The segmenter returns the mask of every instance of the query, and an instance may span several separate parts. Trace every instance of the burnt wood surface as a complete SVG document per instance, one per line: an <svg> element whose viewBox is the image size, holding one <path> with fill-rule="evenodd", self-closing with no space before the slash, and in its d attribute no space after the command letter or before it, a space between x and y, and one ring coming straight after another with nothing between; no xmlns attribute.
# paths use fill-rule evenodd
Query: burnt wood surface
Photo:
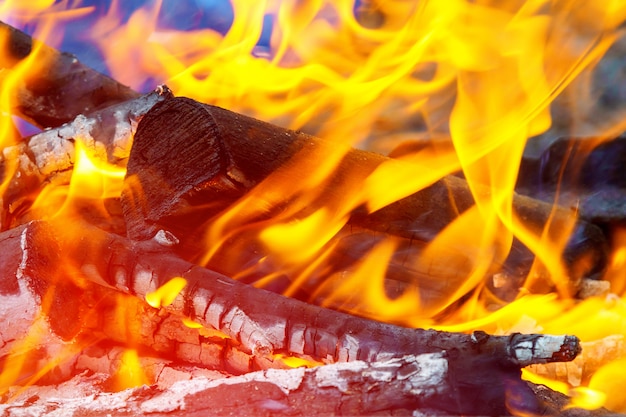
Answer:
<svg viewBox="0 0 626 417"><path fill-rule="evenodd" d="M51 285L57 289L53 303L59 306L58 313L62 315L66 288L75 287L84 280L109 286L142 299L174 277L183 277L188 283L171 305L163 306L164 311L193 319L207 328L217 329L229 336L247 358L247 365L238 370L243 373L277 366L274 355L279 353L333 363L360 360L375 362L394 357L444 352L448 370L445 380L446 411L461 414L500 414L506 412L507 390L513 389L529 401L534 397L525 382L520 379L520 368L528 364L572 360L580 350L578 340L571 336L527 335L492 336L481 332L466 334L404 328L348 315L308 304L234 281L227 277L189 263L174 255L164 240L133 242L120 236L104 232L77 221L72 226L43 222L34 222L24 226L19 239L9 238L5 244L20 247L19 274L40 298L49 293ZM66 331L76 319L76 313L67 324L58 316L49 316L52 330L64 339L73 337ZM82 271L68 282L68 270L59 267L62 256L70 271Z"/></svg>
<svg viewBox="0 0 626 417"><path fill-rule="evenodd" d="M156 385L139 387L117 392L102 392L98 385L102 385L106 374L78 375L71 380L54 387L54 399L45 394L47 387L28 387L9 403L0 405L2 415L27 415L33 417L56 415L83 417L111 416L234 416L297 417L336 416L386 416L449 415L455 404L445 397L446 385L441 379L446 370L437 367L437 363L445 364L438 354L407 357L370 363L360 362L330 365L316 368L260 371L237 377L215 379L212 375L179 381L170 386L162 387ZM511 409L504 411L486 406L480 410L487 415L510 415L511 410L519 416L526 412L539 416L586 417L612 415L605 409L591 411L567 407L567 398L544 387L527 384L541 401L537 404L536 399L520 396L510 402ZM510 390L510 398L518 393Z"/></svg>
<svg viewBox="0 0 626 417"><path fill-rule="evenodd" d="M53 129L48 129L24 139L16 145L5 147L0 155L0 182L8 181L8 185L3 192L2 204L3 208L0 218L0 230L6 230L28 220L28 211L32 203L44 186L51 183L59 185L67 184L74 167L75 157L75 143L80 140L84 147L92 151L102 159L119 166L125 166L132 143L132 137L139 121L153 105L171 95L167 88L163 87L131 100L105 108L88 116L80 115L70 122Z"/></svg>
<svg viewBox="0 0 626 417"><path fill-rule="evenodd" d="M39 127L55 127L70 121L80 114L86 114L102 108L138 97L139 93L81 63L74 55L64 53L33 39L25 33L5 23L0 22L3 55L0 59L0 68L11 70L36 53L37 73L21 80L22 84L15 95L13 112L21 117Z"/></svg>
<svg viewBox="0 0 626 417"><path fill-rule="evenodd" d="M181 255L191 260L202 250L196 245L203 240L202 232L215 217L253 189L266 191L268 210L249 222L260 222L280 212L293 196L285 196L283 200L272 200L272 183L263 182L270 177L280 184L296 184L308 181L312 168L338 149L344 153L327 183L321 185L320 196L299 214L303 217L321 207L334 211L341 210L347 200L369 175L383 164L396 164L399 171L403 169L402 163L381 155L349 148L342 148L303 133L289 130L222 109L185 98L171 98L154 107L140 123L131 152L122 202L129 235L133 240L149 239L159 229L169 230L182 240ZM348 226L398 236L412 246L429 241L463 212L475 205L466 181L454 176L446 176L426 188L371 213L365 204L357 205L349 214ZM598 227L585 221L577 221L572 236L563 254L575 293L581 278L602 270L606 262L607 248L605 237ZM513 198L513 209L526 225L538 234L549 223L549 232L556 236L574 222L575 214L571 209L557 207L535 199L516 194ZM508 259L495 257L494 273L500 270L508 271L515 281L506 288L519 288L533 259L532 253L515 238ZM237 273L219 262L227 257L220 254L209 267L230 275ZM431 281L449 278L451 271L445 277L430 276ZM460 270L457 274L466 276L469 271ZM454 267L468 268L469 262ZM244 264L246 260L241 258L237 264Z"/></svg>

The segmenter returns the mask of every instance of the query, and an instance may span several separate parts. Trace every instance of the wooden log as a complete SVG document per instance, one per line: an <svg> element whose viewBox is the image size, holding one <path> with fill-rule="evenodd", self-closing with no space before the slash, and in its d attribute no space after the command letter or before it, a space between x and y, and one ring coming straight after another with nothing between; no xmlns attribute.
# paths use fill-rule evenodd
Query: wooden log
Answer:
<svg viewBox="0 0 626 417"><path fill-rule="evenodd" d="M22 218L44 185L51 183L62 185L68 183L74 166L76 141L81 141L83 145L108 162L122 167L126 164L132 143L132 138L140 119L158 102L171 95L170 90L165 87L159 87L155 91L131 100L98 111L89 116L80 115L71 122L54 129L49 129L25 139L16 145L5 147L0 156L0 167L3 174L2 182L10 182L1 198L3 210L0 219L0 230L7 230L28 219Z"/></svg>
<svg viewBox="0 0 626 417"><path fill-rule="evenodd" d="M278 364L275 354L279 353L297 357L311 358L328 363L362 360L373 362L410 355L445 351L449 371L444 404L453 408L448 412L497 414L505 412L507 393L512 387L525 399L530 390L520 378L520 367L528 364L571 359L578 353L578 340L570 336L530 335L491 336L478 331L471 334L461 334L404 328L363 319L324 309L239 283L221 275L189 263L172 254L167 239L160 238L154 241L132 242L122 237L104 232L77 221L69 224L34 222L24 227L19 240L19 270L37 294L46 293L51 285L72 285L67 282L69 276L75 283L87 281L102 283L144 299L175 277L184 278L186 285L171 303L161 307L172 314L189 317L207 327L219 330L239 344L239 351L249 360L239 372L270 368ZM51 325L52 332L60 331L67 337L66 330ZM60 321L58 313L50 322ZM62 312L62 299L56 302ZM61 265L68 265L71 274ZM58 291L61 296L67 291Z"/></svg>
<svg viewBox="0 0 626 417"><path fill-rule="evenodd" d="M145 386L116 393L107 393L90 386L95 382L102 384L102 378L81 376L77 377L83 385L70 381L55 390L57 405L38 388L36 399L32 400L33 390L28 389L9 404L1 406L4 412L31 412L27 415L35 416L62 411L65 416L91 415L102 416L119 413L121 404L128 415L166 415L171 416L188 415L243 415L278 416L287 415L316 416L337 413L344 415L388 415L393 412L431 411L437 414L454 407L447 403L447 361L442 353L403 357L371 363L359 361L329 365L309 369L271 370L254 372L238 377L215 379L197 378L175 382L172 386L162 388ZM485 405L482 411L499 414L507 411Z"/></svg>
<svg viewBox="0 0 626 417"><path fill-rule="evenodd" d="M285 352L310 356L331 362L362 359L370 361L386 357L408 354L429 353L452 349L462 356L487 355L490 361L516 367L537 363L572 360L578 353L578 338L571 336L530 335L491 336L479 331L472 335L406 328L373 321L322 308L240 283L220 274L192 264L178 257L171 249L172 242L159 237L149 241L134 242L120 236L103 231L76 220L72 225L47 222L34 222L24 233L22 250L26 255L31 247L35 255L22 261L21 268L27 276L44 278L49 281L62 280L67 274L55 266L69 260L84 274L84 279L107 285L143 299L175 277L184 278L185 285L172 303L164 307L167 311L189 317L210 328L220 330L239 342L251 353L261 358L269 354ZM42 245L52 249L36 252L36 248Z"/></svg>
<svg viewBox="0 0 626 417"><path fill-rule="evenodd" d="M110 78L81 63L74 55L60 52L55 49L33 39L28 35L0 21L0 42L4 53L0 59L0 68L12 71L28 60L32 61L36 74L30 73L21 77L13 102L13 112L17 115L39 127L55 127L70 121L80 114L86 114L105 107L139 97L140 94Z"/></svg>
<svg viewBox="0 0 626 417"><path fill-rule="evenodd" d="M453 176L444 177L418 192L373 212L364 204L351 207L350 200L369 175L384 164L398 164L398 171L403 169L401 163L377 154L337 146L302 133L288 130L216 107L202 104L186 98L173 98L152 109L140 123L129 160L126 186L122 201L129 236L134 240L149 239L159 229L169 230L182 240L181 251L189 260L202 251L197 244L205 241L202 233L218 214L255 189L256 199L247 203L261 202L263 209L248 215L238 226L245 230L247 224L258 223L282 211L296 195L289 194L289 184L311 182L310 173L339 149L341 156L329 179L310 192L317 196L294 217L301 218L322 207L333 213L348 208L348 227L354 226L394 235L407 240L407 246L419 242L428 242L462 213L475 205L466 181ZM589 223L580 220L575 225L571 240L562 255L570 275L573 294L582 278L602 269L606 261L606 241L600 229ZM551 233L560 233L573 223L575 215L571 210L557 207L516 194L513 198L513 209L537 235L549 224ZM500 259L504 267L496 259L492 274L501 270L518 272L519 281L510 286L516 290L521 286L533 258L533 254L516 239L508 260ZM450 274L468 277L473 266L471 254L464 254L461 248L461 260L454 263L455 272L447 270L438 277L435 267L422 272L433 280L450 280ZM210 263L210 267L231 275L237 272L220 265ZM443 257L441 264L450 263Z"/></svg>
<svg viewBox="0 0 626 417"><path fill-rule="evenodd" d="M272 417L317 417L333 415L395 416L402 415L454 415L441 410L442 402L428 408L427 404L437 398L436 389L427 383L437 379L431 376L420 381L421 390L409 391L409 387L418 383L398 376L406 368L411 368L407 374L417 379L419 372L426 373L426 369L416 370L410 358L352 366L328 365L323 368L262 371L239 377L215 379L210 376L180 380L170 386L146 386L115 392L103 392L102 388L108 376L96 373L79 375L64 384L51 387L34 386L23 390L12 401L0 405L2 415L55 416L79 416L104 417L112 415L125 415L157 417L250 415ZM590 411L577 408L568 408L568 398L545 387L529 384L543 402L537 415L571 417L618 416L604 409ZM346 384L351 390L342 389L340 379L324 384L332 374L346 375ZM397 396L393 402L386 401L391 394ZM379 381L386 376L392 376L392 381ZM502 415L511 415L509 410Z"/></svg>

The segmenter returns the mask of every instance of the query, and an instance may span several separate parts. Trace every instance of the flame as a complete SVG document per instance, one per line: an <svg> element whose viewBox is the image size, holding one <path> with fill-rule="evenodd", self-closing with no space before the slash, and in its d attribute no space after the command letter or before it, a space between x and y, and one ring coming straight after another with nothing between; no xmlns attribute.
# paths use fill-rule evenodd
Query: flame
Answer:
<svg viewBox="0 0 626 417"><path fill-rule="evenodd" d="M119 366L115 374L110 382L113 391L121 391L125 389L145 385L149 385L150 381L142 368L142 365L137 351L133 349L128 349L121 355Z"/></svg>
<svg viewBox="0 0 626 417"><path fill-rule="evenodd" d="M185 287L187 285L187 281L181 277L174 277L158 288L156 290L145 295L146 302L151 306L155 308L166 307L172 304L176 298Z"/></svg>
<svg viewBox="0 0 626 417"><path fill-rule="evenodd" d="M105 200L120 196L126 169L108 163L100 150L90 149L81 138L76 138L74 157L73 156L74 166L69 184L60 186L52 184L46 187L39 193L30 210L35 218L57 218L65 216L72 217L81 205L89 204L92 210L108 218Z"/></svg>
<svg viewBox="0 0 626 417"><path fill-rule="evenodd" d="M571 115L582 114L593 98L589 79L599 60L623 32L626 8L620 1L593 2L533 0L432 2L323 0L234 1L221 12L233 18L227 30L223 26L180 31L162 24L168 2L157 1L129 12L121 1L113 1L108 10L42 0L28 3L7 0L0 5L0 16L23 26L35 25L34 36L58 46L71 19L99 16L83 36L99 47L113 77L137 89L165 81L175 93L314 134L324 140L315 154L299 154L210 222L202 264L218 262L238 278L256 277L255 286L272 286L290 277L282 292L293 297L301 292L320 304L395 323L459 331L574 333L587 342L626 332L624 307L626 231L614 230L611 259L604 276L614 294L576 300L561 255L575 226L576 210L564 221L555 221L555 212L544 227L529 225L511 206L523 151L552 126L551 105L558 96L571 95ZM466 177L476 205L464 211L427 243L358 230L346 222L356 209L374 213L456 172ZM51 184L41 191L28 214L29 218L70 219L83 213L85 204L103 220L110 217L107 201L119 198L125 169L105 163L106 154L84 138L77 138L70 185ZM3 62L0 77L0 145L5 150L20 140L11 115L23 80L36 76L42 62L36 43L30 56L16 64ZM559 386L573 397L572 407L626 409L616 388L617 367L609 363L586 382L589 387ZM384 153L400 149L405 141L425 138L431 141L384 161L359 179L350 179L334 193L330 193L338 167L352 145ZM508 281L501 269L515 240L521 241L536 256L529 274L520 281L521 292L512 303L498 298L489 288ZM155 309L172 304L187 282L176 276L145 298ZM594 126L602 141L626 128L622 108ZM143 384L136 352L130 349L122 362L119 378ZM6 164L0 191L2 196L17 166ZM276 357L289 366L308 366L295 358ZM540 286L550 287L551 294L533 293ZM0 32L0 44L6 44L6 32ZM356 252L358 260L344 261Z"/></svg>

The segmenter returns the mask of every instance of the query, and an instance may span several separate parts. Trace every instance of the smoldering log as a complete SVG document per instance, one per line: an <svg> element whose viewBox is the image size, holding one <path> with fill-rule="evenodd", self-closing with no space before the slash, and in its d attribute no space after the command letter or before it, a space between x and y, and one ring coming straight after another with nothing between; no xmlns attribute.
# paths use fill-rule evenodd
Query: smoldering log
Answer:
<svg viewBox="0 0 626 417"><path fill-rule="evenodd" d="M139 93L103 74L83 64L73 55L61 52L32 38L25 33L5 23L0 22L0 39L4 53L0 62L0 68L11 70L35 54L36 73L23 78L15 96L15 114L40 127L56 127L70 121L80 114L86 114L105 107L139 97Z"/></svg>
<svg viewBox="0 0 626 417"><path fill-rule="evenodd" d="M39 247L34 240L38 223L34 222L0 233L0 320L11 325L0 328L0 363L7 363L21 357L28 357L27 364L17 371L16 378L23 381L37 378L37 382L58 383L85 370L115 373L113 352L118 348L131 348L148 355L156 354L172 363L237 373L250 372L253 363L251 355L239 349L239 343L227 338L223 333L206 329L191 328L183 323L181 316L151 307L144 299L122 293L109 287L78 279L73 281L71 272L59 279L32 276L25 269L29 263L52 259L60 265L65 262L54 243L47 247ZM28 335L32 328L38 329L40 336L28 339ZM271 366L275 368L286 367L278 358ZM21 341L29 339L28 346L19 349ZM60 361L53 366L49 365L56 359Z"/></svg>
<svg viewBox="0 0 626 417"><path fill-rule="evenodd" d="M318 359L326 363L359 361L374 362L411 355L445 353L448 372L444 392L438 397L447 412L466 414L506 414L507 399L512 389L528 403L533 397L528 385L520 379L520 367L530 364L573 359L579 352L578 340L571 336L529 335L492 336L479 331L469 334L449 333L418 329L410 329L372 321L325 309L248 286L182 260L170 251L171 242L164 236L152 241L133 242L120 236L104 232L77 221L63 225L39 221L24 226L19 241L19 272L39 293L50 285L69 285L68 277L81 283L84 279L109 286L143 299L174 277L183 277L187 284L171 303L162 308L168 312L193 319L208 328L218 329L231 337L250 361L244 372L275 367L275 353ZM72 265L70 270L82 272L79 277L60 268L62 255L64 264ZM531 409L536 410L541 404L533 403Z"/></svg>
<svg viewBox="0 0 626 417"><path fill-rule="evenodd" d="M0 157L0 168L2 168L2 183L8 180L9 184L2 197L4 218L0 218L0 230L5 230L22 221L21 217L41 190L42 186L49 183L67 184L74 166L76 141L81 141L85 147L92 150L103 160L119 166L125 166L130 150L133 135L140 119L158 102L171 95L170 90L165 87L159 87L155 91L125 102L105 108L88 116L80 115L70 122L54 129L49 129L25 139L16 145L4 148Z"/></svg>
<svg viewBox="0 0 626 417"><path fill-rule="evenodd" d="M279 182L285 185L307 181L310 170L328 156L323 153L338 146L305 134L285 129L216 107L202 104L186 98L174 98L154 107L139 124L128 165L127 184L122 200L129 235L133 240L149 239L159 229L169 230L182 239L183 252L191 259L198 249L195 244L203 239L198 233L217 214L272 176L281 178ZM447 176L418 192L374 212L363 206L356 207L350 214L348 224L398 236L412 242L427 242L475 203L466 181L454 176ZM345 196L355 195L353 191L375 170L383 164L395 164L393 160L377 154L348 148L319 197L306 213L325 205L331 211L340 209ZM607 251L606 239L598 227L584 221L578 221L563 255L564 262L568 266L574 294L581 279L602 269L606 263ZM516 194L513 198L513 209L525 223L539 234L548 223L553 233L559 233L575 220L575 212ZM519 276L523 279L534 256L516 239L504 269L527 268ZM267 218L282 209L280 201L276 206L268 208Z"/></svg>
<svg viewBox="0 0 626 417"><path fill-rule="evenodd" d="M399 375L406 366L397 363L410 363L410 358L353 366L329 365L324 368L262 371L238 377L215 379L210 376L181 380L170 386L144 386L116 392L102 392L101 388L108 376L100 373L78 375L68 382L52 387L35 386L21 389L21 394L9 403L0 405L0 411L6 415L51 416L80 416L103 417L120 414L122 408L127 415L168 417L253 415L267 417L310 417L336 415L396 416L401 415L451 415L440 409L440 402L429 408L427 403L437 397L427 382L420 384L422 397L417 394L420 390L407 391L416 382L403 377L392 379L391 384L377 382L377 377ZM568 398L545 387L530 385L543 404L538 415L569 417L617 416L604 409L590 411L576 408L567 408ZM339 378L323 386L319 381L327 381L329 375L345 375L350 390L343 390ZM395 388L396 396L392 403L385 400L394 392L391 387ZM414 366L408 375L415 377L419 375ZM405 380L398 390L399 380ZM49 387L52 395L46 395ZM379 394L383 401L377 402ZM382 373L379 368L387 368Z"/></svg>
<svg viewBox="0 0 626 417"><path fill-rule="evenodd" d="M405 357L370 363L357 361L308 369L273 370L254 372L238 377L214 379L196 378L176 382L171 386L160 389L155 386L146 386L115 393L100 393L94 398L85 392L94 383L104 383L99 375L77 377L82 384L70 381L56 389L56 405L38 389L34 401L29 389L10 404L1 406L3 411L26 412L31 416L48 415L61 412L66 416L79 415L102 416L119 413L122 403L126 414L138 416L147 415L192 416L209 414L213 416L228 415L283 416L314 416L338 413L342 415L388 415L393 412L410 413L414 410L428 410L431 415L441 414L445 408L446 376L449 371L443 353ZM60 397L64 397L62 402L58 403Z"/></svg>

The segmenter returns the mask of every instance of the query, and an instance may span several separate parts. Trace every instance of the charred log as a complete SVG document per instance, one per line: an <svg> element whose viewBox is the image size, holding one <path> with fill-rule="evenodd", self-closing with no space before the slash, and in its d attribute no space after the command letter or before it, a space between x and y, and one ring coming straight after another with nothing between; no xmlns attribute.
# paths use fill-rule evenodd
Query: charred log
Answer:
<svg viewBox="0 0 626 417"><path fill-rule="evenodd" d="M12 70L22 62L35 56L38 70L36 74L24 78L16 94L14 113L40 127L55 127L70 121L80 114L85 114L118 103L137 98L140 94L110 78L84 65L73 55L60 52L55 49L33 39L28 35L0 21L0 38L3 42L2 49L6 52L0 62L0 68Z"/></svg>
<svg viewBox="0 0 626 417"><path fill-rule="evenodd" d="M5 230L25 220L22 216L28 209L45 184L67 184L74 166L75 156L75 142L80 141L87 148L92 150L104 160L121 166L125 165L131 148L133 135L139 121L153 105L172 94L167 88L159 88L153 92L107 108L87 116L80 115L71 122L54 129L49 129L25 139L18 144L4 148L0 157L0 167L3 173L2 183L6 181L6 177L10 177L9 184L2 197L3 208L2 212L4 218L0 218L0 230Z"/></svg>
<svg viewBox="0 0 626 417"><path fill-rule="evenodd" d="M155 107L140 123L128 165L127 186L122 198L129 236L134 240L149 239L159 229L169 230L182 239L182 248L186 257L192 260L199 250L195 243L203 240L199 232L209 220L270 177L279 178L282 184L306 182L310 171L323 160L336 156L337 146L302 133L288 130L219 108L195 102L185 98L173 98ZM349 214L348 227L354 226L397 236L407 240L407 245L429 241L463 212L474 206L474 200L466 181L449 175L418 192L371 213L365 204L356 206ZM354 191L373 172L384 164L397 165L399 171L403 164L377 154L346 148L340 149L339 163L328 184L321 184L320 198L303 210L303 216L322 206L332 211L342 209L345 198L354 197ZM564 261L568 265L574 294L581 279L603 268L606 258L606 241L601 231L595 225L579 220L573 228L572 238L563 255ZM573 210L558 207L520 195L513 197L514 212L537 234L547 226L549 233L558 234L570 229L575 217ZM508 260L494 266L494 272L527 269L532 261L532 253L516 239ZM268 196L266 213L250 220L258 222L282 210L290 197L285 195L284 200L273 201ZM228 274L235 273L219 265L209 266ZM522 281L517 281L507 287L517 289Z"/></svg>
<svg viewBox="0 0 626 417"><path fill-rule="evenodd" d="M76 228L35 221L23 227L18 240L12 235L4 242L19 255L18 275L26 281L34 294L50 294L50 287L62 285L86 287L84 281L104 284L143 300L174 277L184 278L186 285L171 303L161 306L166 311L180 317L188 317L208 328L216 329L228 335L239 348L230 352L244 356L248 362L238 371L244 373L256 369L266 369L282 364L275 358L276 354L315 359L326 363L359 361L376 362L408 355L439 354L443 351L447 370L443 392L436 395L440 410L464 414L502 414L507 412L507 402L512 390L524 398L526 404L534 398L526 383L520 379L520 367L533 363L572 360L579 351L578 339L570 336L530 335L491 336L481 332L461 334L404 328L359 318L328 310L245 285L213 272L189 263L172 254L165 240L136 242L77 223ZM66 330L52 325L51 330L66 339L72 337ZM78 275L59 267L61 253L64 263L71 263L70 271L81 271ZM48 317L50 322L63 323L58 316ZM59 299L56 303L60 306L72 300ZM67 291L56 291L58 297L67 296ZM531 409L536 411L541 404L535 402Z"/></svg>

